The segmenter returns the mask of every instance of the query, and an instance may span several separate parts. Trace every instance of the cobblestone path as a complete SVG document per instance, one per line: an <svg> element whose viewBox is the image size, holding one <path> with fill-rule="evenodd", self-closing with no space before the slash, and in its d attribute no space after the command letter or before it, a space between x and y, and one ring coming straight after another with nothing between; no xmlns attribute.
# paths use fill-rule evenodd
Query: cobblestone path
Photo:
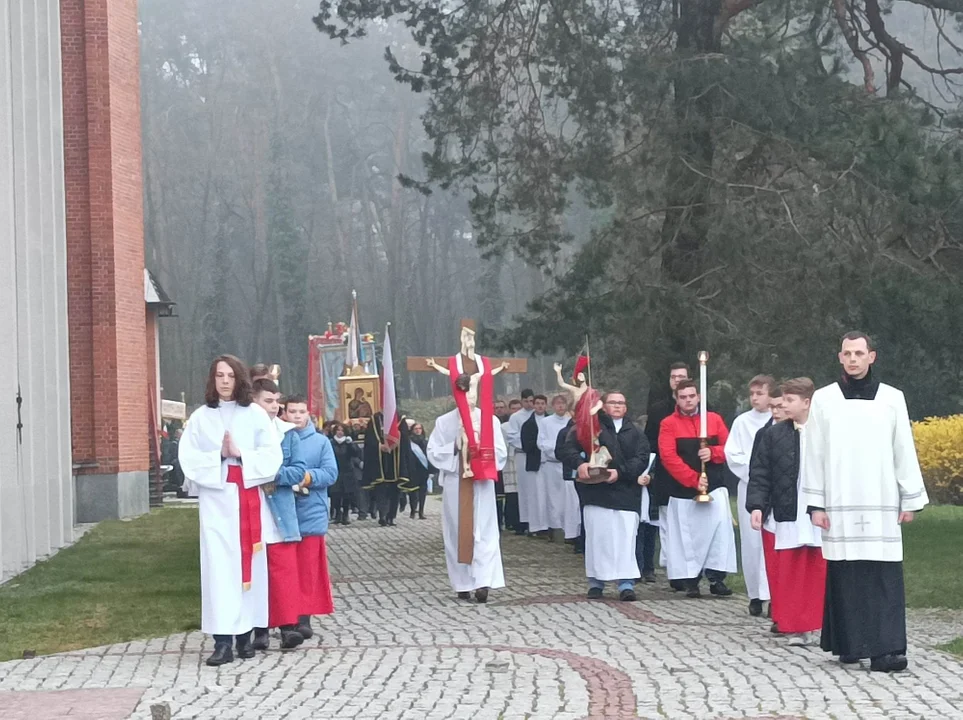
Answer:
<svg viewBox="0 0 963 720"><path fill-rule="evenodd" d="M0 664L0 719L13 720L151 718L150 705L168 703L175 719L297 720L304 718L437 720L695 718L813 719L840 718L963 718L963 663L931 647L963 634L963 613L936 611L910 612L910 670L894 677L869 672L867 664L843 667L816 648L793 647L768 632L768 621L748 617L745 598L687 600L671 592L661 574L658 585L639 585L639 603L586 600L582 563L566 544L506 535L502 538L508 588L494 592L487 606L456 601L447 583L441 542L440 503L432 498L427 521L400 518L396 528L380 528L369 521L332 529L328 541L336 598L336 615L314 621L319 634L296 651L272 651L213 670L203 664L212 642L198 632Z"/></svg>

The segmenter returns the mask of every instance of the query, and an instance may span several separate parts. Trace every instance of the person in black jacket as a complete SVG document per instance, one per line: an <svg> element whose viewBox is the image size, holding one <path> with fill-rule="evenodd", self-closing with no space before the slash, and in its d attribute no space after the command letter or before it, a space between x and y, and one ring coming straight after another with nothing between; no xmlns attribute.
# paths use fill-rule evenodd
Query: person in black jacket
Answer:
<svg viewBox="0 0 963 720"><path fill-rule="evenodd" d="M580 447L576 428L570 429L557 457L567 466L576 467L586 537L585 559L590 599L601 599L606 581L616 581L621 601L635 601L634 582L640 575L635 555L635 548L641 502L641 489L638 482L648 455L648 443L643 433L626 417L627 405L622 392L612 391L603 395L603 409L598 414L600 425L599 442L612 456L608 477L604 482L594 483L589 482L589 463L582 457L590 455L592 449Z"/></svg>
<svg viewBox="0 0 963 720"><path fill-rule="evenodd" d="M409 436L411 455L409 463L410 486L416 488L410 492L410 516L413 520L417 516L421 519L425 519L424 511L427 493L428 476L437 472L427 461L427 439L422 424L408 419L411 429Z"/></svg>
<svg viewBox="0 0 963 720"><path fill-rule="evenodd" d="M793 644L807 645L813 643L813 632L822 627L827 566L821 551L821 533L812 523L799 498L800 461L811 399L815 389L810 378L797 378L781 384L781 395L787 419L777 422L759 434L750 462L746 509L750 513L752 528L763 530L763 541L766 554L766 567L771 596L770 607L773 621L779 632L794 635Z"/></svg>
<svg viewBox="0 0 963 720"><path fill-rule="evenodd" d="M350 525L349 517L351 505L356 502L356 498L359 488L359 480L362 452L361 448L346 432L345 426L339 422L332 422L328 427L328 433L338 466L338 479L329 489L329 495L331 502L332 524Z"/></svg>

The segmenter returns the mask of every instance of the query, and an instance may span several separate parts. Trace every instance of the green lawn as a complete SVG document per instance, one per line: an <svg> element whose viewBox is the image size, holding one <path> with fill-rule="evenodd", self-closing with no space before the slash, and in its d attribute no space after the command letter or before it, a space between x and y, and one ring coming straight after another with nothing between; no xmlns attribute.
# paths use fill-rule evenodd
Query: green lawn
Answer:
<svg viewBox="0 0 963 720"><path fill-rule="evenodd" d="M939 649L959 656L963 657L963 636L949 643L939 646Z"/></svg>
<svg viewBox="0 0 963 720"><path fill-rule="evenodd" d="M129 522L114 521L101 523L77 543L0 587L0 661L22 657L25 650L35 651L38 655L156 636L199 628L200 610L197 512L192 509L163 509Z"/></svg>

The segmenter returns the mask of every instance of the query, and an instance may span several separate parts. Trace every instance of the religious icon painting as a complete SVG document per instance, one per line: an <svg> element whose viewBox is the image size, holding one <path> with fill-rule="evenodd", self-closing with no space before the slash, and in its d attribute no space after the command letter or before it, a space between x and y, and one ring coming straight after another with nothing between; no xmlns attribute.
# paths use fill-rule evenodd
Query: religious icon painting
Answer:
<svg viewBox="0 0 963 720"><path fill-rule="evenodd" d="M345 420L368 419L381 410L380 403L379 380L378 376L356 376L339 377L340 401L340 416Z"/></svg>

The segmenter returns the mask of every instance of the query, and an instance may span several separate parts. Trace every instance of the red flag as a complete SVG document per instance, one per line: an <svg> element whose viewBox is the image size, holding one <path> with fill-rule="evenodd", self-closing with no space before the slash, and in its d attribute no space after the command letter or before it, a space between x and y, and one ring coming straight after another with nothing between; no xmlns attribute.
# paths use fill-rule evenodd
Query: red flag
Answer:
<svg viewBox="0 0 963 720"><path fill-rule="evenodd" d="M385 444L394 445L400 440L399 422L397 414L397 404L394 380L393 364L389 333L390 324L386 328L384 341L381 379L380 383L382 394L382 409L384 417Z"/></svg>

